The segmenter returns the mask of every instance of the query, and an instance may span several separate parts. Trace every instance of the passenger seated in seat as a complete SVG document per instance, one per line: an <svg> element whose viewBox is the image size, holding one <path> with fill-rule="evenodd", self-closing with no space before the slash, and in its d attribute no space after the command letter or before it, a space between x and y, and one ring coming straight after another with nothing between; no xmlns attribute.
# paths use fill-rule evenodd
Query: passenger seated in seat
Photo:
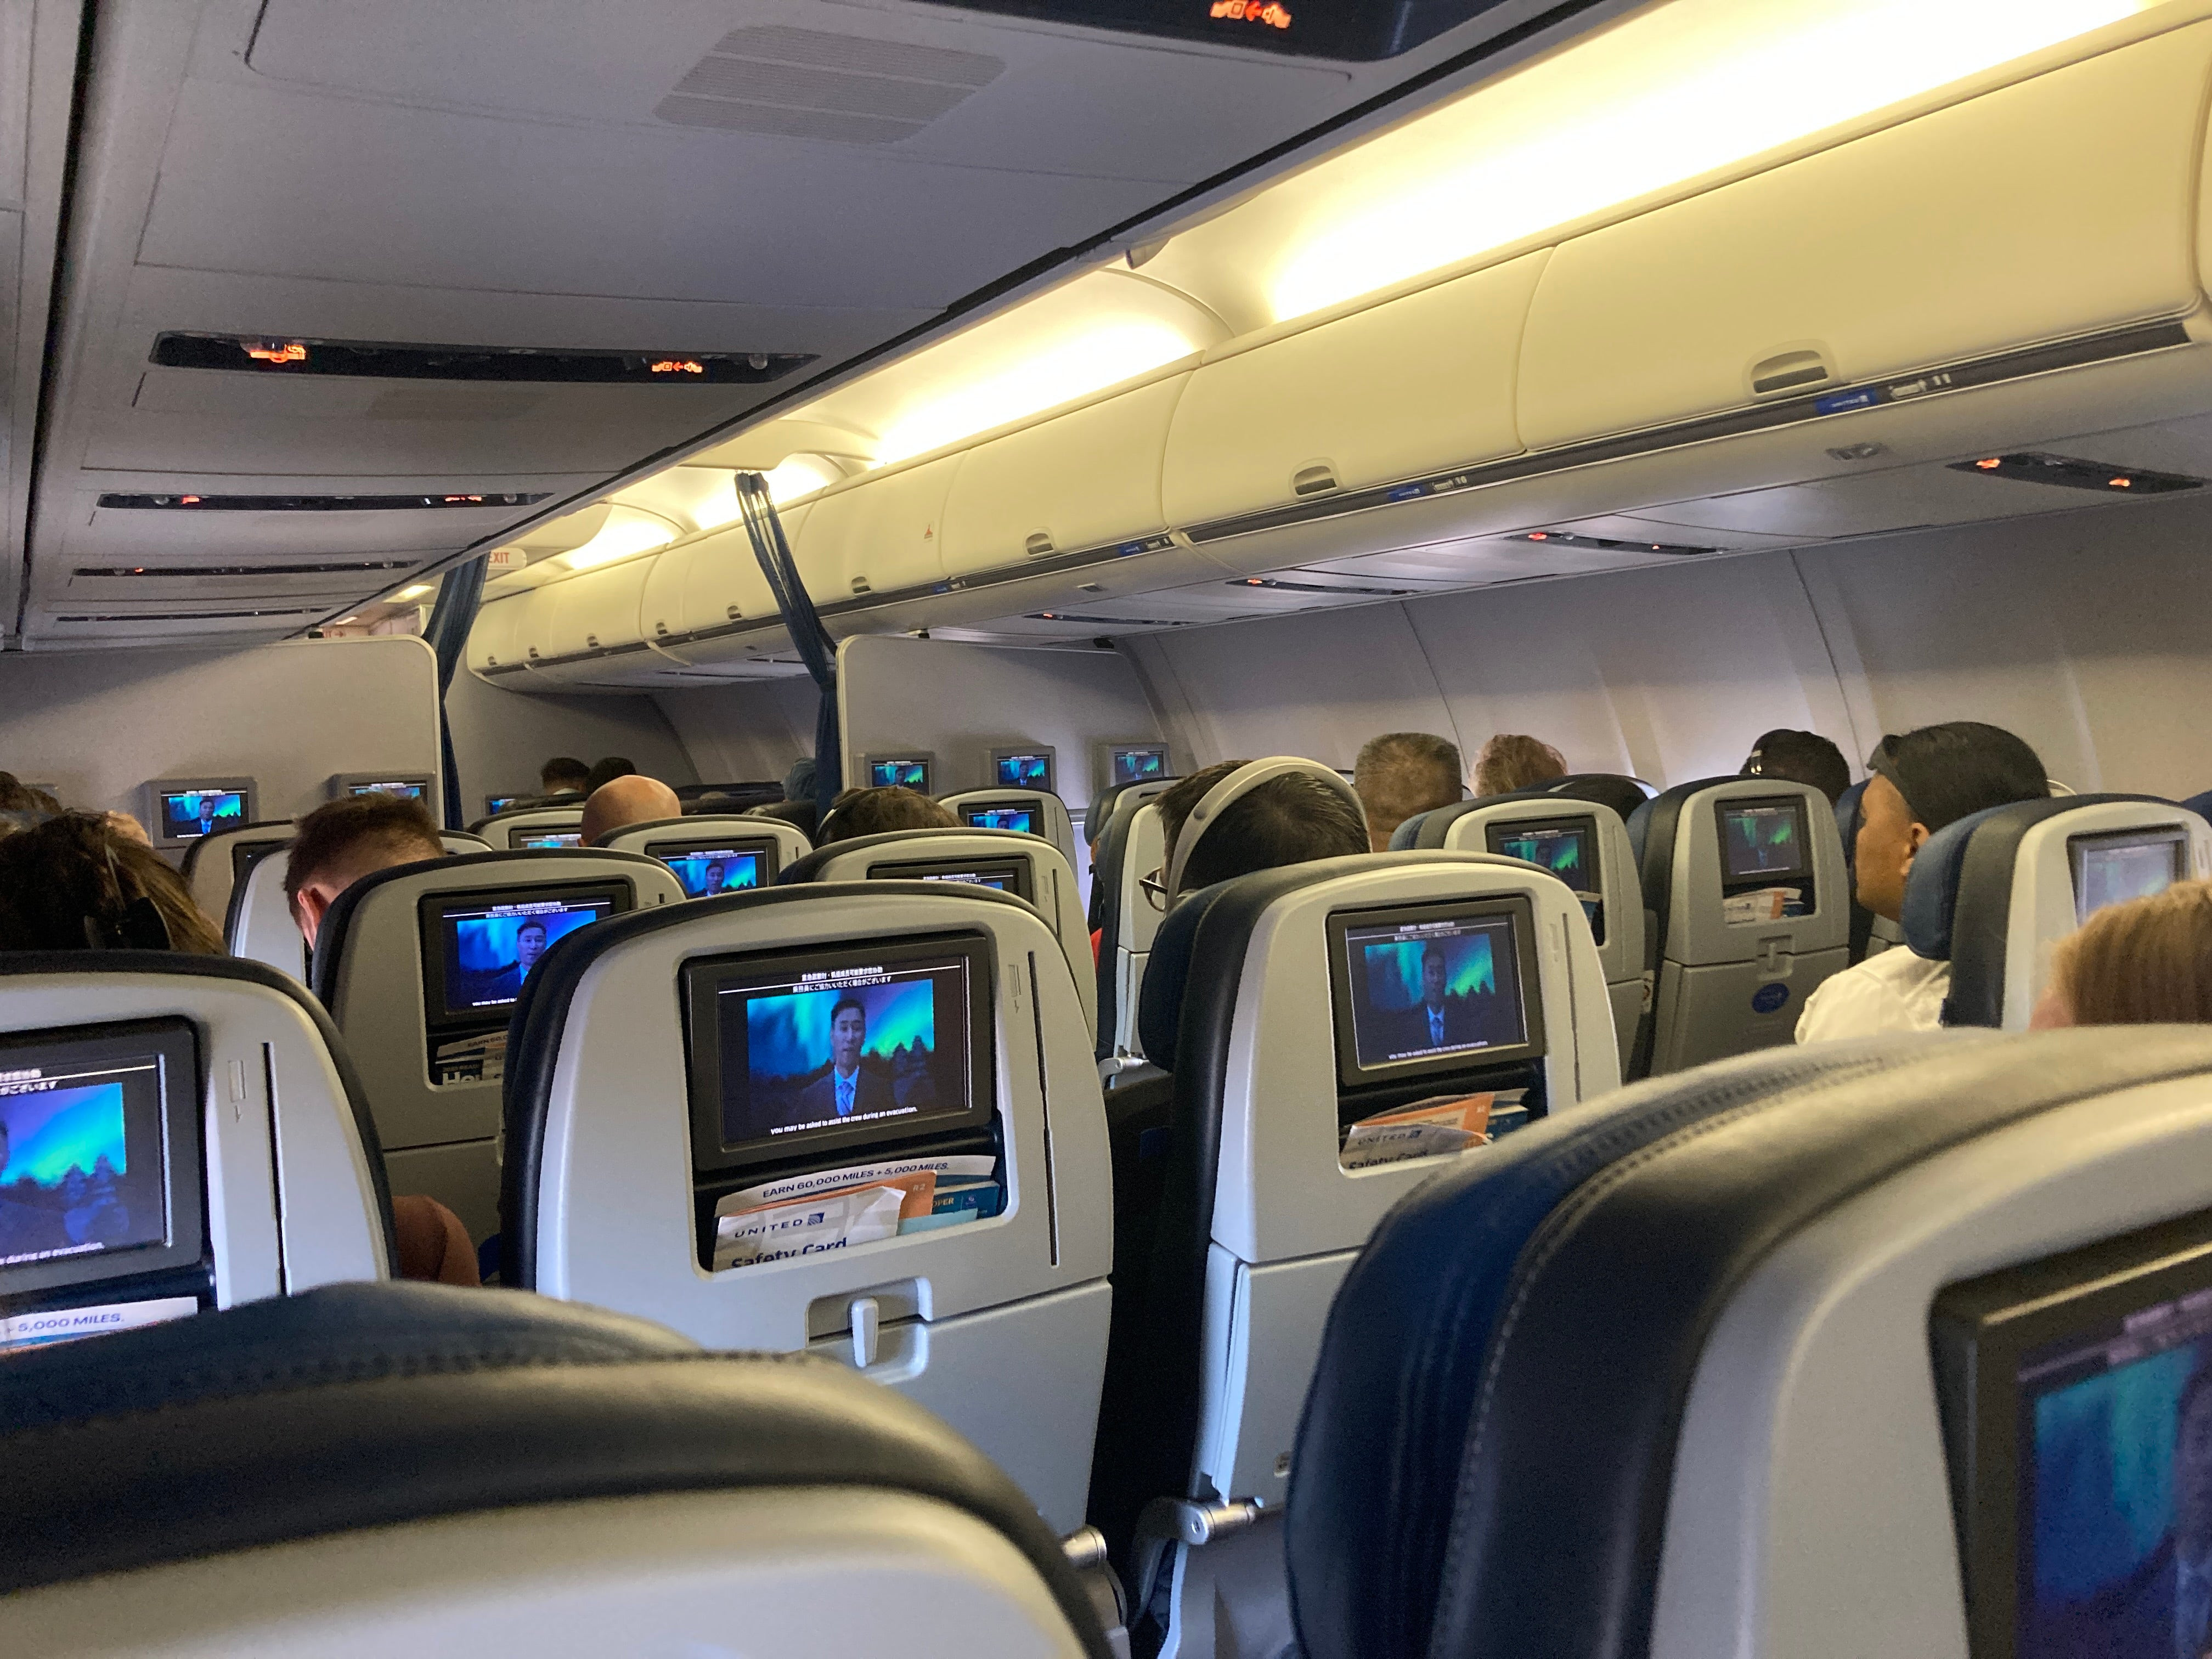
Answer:
<svg viewBox="0 0 2212 1659"><path fill-rule="evenodd" d="M812 757L802 757L787 769L781 783L785 802L814 803L817 794L818 772L816 761Z"/></svg>
<svg viewBox="0 0 2212 1659"><path fill-rule="evenodd" d="M364 877L378 871L446 855L439 832L420 801L374 793L326 803L301 819L289 850L284 889L294 918L310 949L313 948L321 921L339 895Z"/></svg>
<svg viewBox="0 0 2212 1659"><path fill-rule="evenodd" d="M1359 750L1352 781L1366 814L1371 851L1388 851L1392 833L1409 817L1455 803L1462 798L1462 760L1457 746L1432 734L1409 732L1391 733L1372 738Z"/></svg>
<svg viewBox="0 0 2212 1659"><path fill-rule="evenodd" d="M2137 1024L2212 1023L2212 882L2195 880L2175 884L2159 894L2105 908L2057 946L2050 981L2031 1018L2030 1029Z"/></svg>
<svg viewBox="0 0 2212 1659"><path fill-rule="evenodd" d="M584 793L588 796L616 779L637 774L638 769L635 763L626 757L617 756L604 757L591 768L585 784Z"/></svg>
<svg viewBox="0 0 2212 1659"><path fill-rule="evenodd" d="M0 839L0 951L76 951L122 948L161 949L215 956L226 954L220 932L196 906L177 872L148 846L121 833L101 815L65 811Z"/></svg>
<svg viewBox="0 0 2212 1659"><path fill-rule="evenodd" d="M749 809L739 816L772 818L794 825L812 842L819 817L817 805L812 799L794 799Z"/></svg>
<svg viewBox="0 0 2212 1659"><path fill-rule="evenodd" d="M1866 908L1894 922L1901 917L1906 880L1917 851L1935 832L1975 812L2047 795L2043 763L2023 740L2000 727L1960 720L1885 738L1868 763L1872 775L1863 797L1854 860L1856 898ZM1908 949L1891 949L1831 977L1810 995L1796 1030L1798 1042L1938 1027L1950 980L1950 963L1921 957Z"/></svg>
<svg viewBox="0 0 2212 1659"><path fill-rule="evenodd" d="M901 786L847 789L836 797L813 839L817 848L866 836L915 829L950 829L961 827L952 812L932 798Z"/></svg>
<svg viewBox="0 0 2212 1659"><path fill-rule="evenodd" d="M1537 787L1566 776L1569 769L1560 751L1530 735L1497 733L1488 739L1477 754L1472 786L1474 797L1484 798Z"/></svg>
<svg viewBox="0 0 2212 1659"><path fill-rule="evenodd" d="M25 785L12 773L0 770L0 812L57 814L64 810L61 803L47 792Z"/></svg>
<svg viewBox="0 0 2212 1659"><path fill-rule="evenodd" d="M1776 779L1803 783L1823 792L1832 807L1850 784L1849 766L1837 744L1813 732L1778 727L1757 738L1740 772L1740 776Z"/></svg>
<svg viewBox="0 0 2212 1659"><path fill-rule="evenodd" d="M672 788L656 780L635 773L607 782L593 792L585 804L580 828L583 845L592 846L600 836L629 825L682 817L682 803Z"/></svg>
<svg viewBox="0 0 2212 1659"><path fill-rule="evenodd" d="M1191 813L1216 785L1250 762L1239 760L1218 763L1182 779L1157 798L1164 836L1163 866L1142 878L1142 888L1155 908L1164 910L1174 898L1241 875L1327 858L1364 854L1371 850L1366 828L1346 801L1313 777L1293 775L1276 778L1238 799L1217 819L1187 864L1177 894L1165 892L1164 874L1173 866L1177 842Z"/></svg>
<svg viewBox="0 0 2212 1659"><path fill-rule="evenodd" d="M548 797L585 794L591 775L591 768L580 759L568 757L557 757L545 762L540 774L542 793Z"/></svg>

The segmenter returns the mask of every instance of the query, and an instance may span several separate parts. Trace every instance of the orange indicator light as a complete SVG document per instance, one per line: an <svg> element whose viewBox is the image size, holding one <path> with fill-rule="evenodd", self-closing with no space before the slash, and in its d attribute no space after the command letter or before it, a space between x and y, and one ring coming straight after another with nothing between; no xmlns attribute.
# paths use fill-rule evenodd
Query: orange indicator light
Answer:
<svg viewBox="0 0 2212 1659"><path fill-rule="evenodd" d="M693 360L658 360L649 365L649 372L658 374L680 373L697 374L704 373L703 364Z"/></svg>
<svg viewBox="0 0 2212 1659"><path fill-rule="evenodd" d="M2001 459L1991 458L1978 460L1974 465L1978 469L1986 471L1995 471L2002 465Z"/></svg>
<svg viewBox="0 0 2212 1659"><path fill-rule="evenodd" d="M1212 19L1249 21L1285 30L1291 27L1293 20L1291 12L1276 0L1212 0L1209 14Z"/></svg>
<svg viewBox="0 0 2212 1659"><path fill-rule="evenodd" d="M2124 477L2117 477L2108 480L2111 488L2125 489L2131 487L2132 479Z"/></svg>
<svg viewBox="0 0 2212 1659"><path fill-rule="evenodd" d="M295 341L283 343L248 343L244 346L249 358L276 365L306 362L308 350L303 343Z"/></svg>

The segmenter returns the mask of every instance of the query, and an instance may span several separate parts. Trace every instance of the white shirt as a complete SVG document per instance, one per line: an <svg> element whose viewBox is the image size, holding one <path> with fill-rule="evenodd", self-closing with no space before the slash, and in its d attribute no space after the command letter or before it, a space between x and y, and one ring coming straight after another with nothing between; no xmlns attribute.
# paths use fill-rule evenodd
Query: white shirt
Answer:
<svg viewBox="0 0 2212 1659"><path fill-rule="evenodd" d="M1809 996L1796 1029L1796 1041L1800 1043L1893 1031L1937 1030L1950 979L1950 963L1919 957L1901 945L1876 954L1859 964L1830 977Z"/></svg>

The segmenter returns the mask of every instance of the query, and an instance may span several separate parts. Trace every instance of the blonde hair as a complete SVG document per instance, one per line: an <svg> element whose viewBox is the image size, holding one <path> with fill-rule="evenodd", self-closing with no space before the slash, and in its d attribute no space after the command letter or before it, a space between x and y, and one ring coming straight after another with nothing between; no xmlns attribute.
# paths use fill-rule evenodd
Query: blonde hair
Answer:
<svg viewBox="0 0 2212 1659"><path fill-rule="evenodd" d="M2079 1025L2212 1023L2212 881L2193 880L2176 884L2158 894L2098 910L2080 930L2060 943L2052 959L2052 982Z"/></svg>
<svg viewBox="0 0 2212 1659"><path fill-rule="evenodd" d="M1487 797L1521 791L1567 776L1568 769L1560 751L1531 735L1498 733L1485 742L1476 757L1473 786L1476 797Z"/></svg>

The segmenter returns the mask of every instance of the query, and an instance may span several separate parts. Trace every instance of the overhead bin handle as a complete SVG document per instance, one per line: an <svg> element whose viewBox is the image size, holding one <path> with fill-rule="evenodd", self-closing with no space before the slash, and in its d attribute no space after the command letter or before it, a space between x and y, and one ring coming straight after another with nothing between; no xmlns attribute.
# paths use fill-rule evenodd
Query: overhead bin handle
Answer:
<svg viewBox="0 0 2212 1659"><path fill-rule="evenodd" d="M1753 393L1762 395L1794 391L1836 379L1825 346L1813 344L1782 350L1753 363L1748 373Z"/></svg>
<svg viewBox="0 0 2212 1659"><path fill-rule="evenodd" d="M1328 492L1338 489L1338 479L1332 462L1322 460L1303 465L1293 473L1292 489L1295 495L1303 497Z"/></svg>

